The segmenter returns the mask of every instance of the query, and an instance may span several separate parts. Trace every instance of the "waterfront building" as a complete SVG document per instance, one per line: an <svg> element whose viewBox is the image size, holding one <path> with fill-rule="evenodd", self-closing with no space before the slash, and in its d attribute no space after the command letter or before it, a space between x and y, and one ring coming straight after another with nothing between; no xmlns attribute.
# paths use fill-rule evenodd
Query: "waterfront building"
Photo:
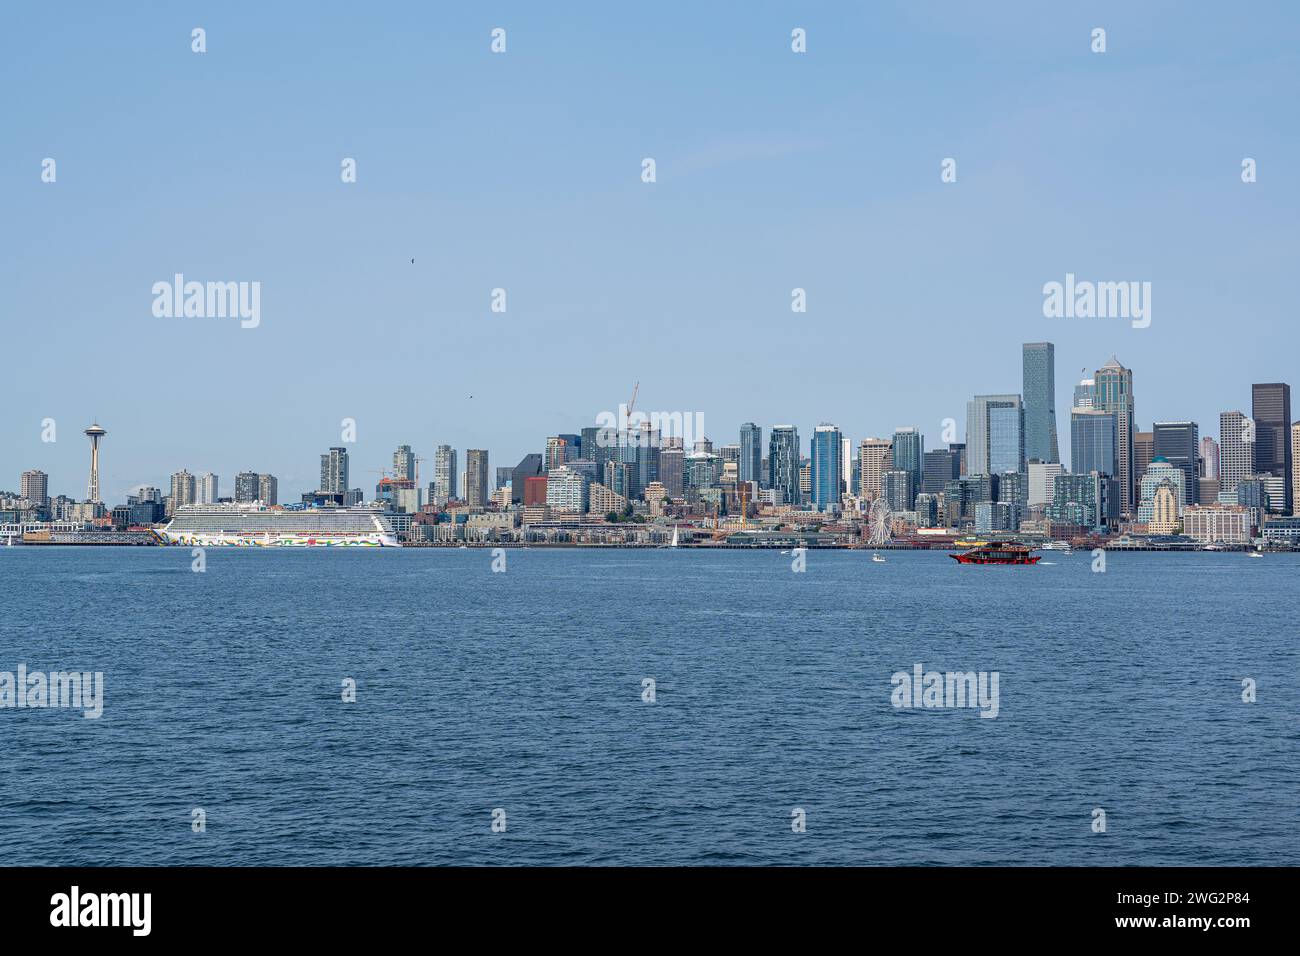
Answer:
<svg viewBox="0 0 1300 956"><path fill-rule="evenodd" d="M1154 446L1154 455L1163 458L1183 472L1183 478L1179 502L1180 508L1196 502L1198 470L1199 438L1197 423L1191 422L1158 422L1153 424Z"/></svg>
<svg viewBox="0 0 1300 956"><path fill-rule="evenodd" d="M1255 424L1255 474L1268 474L1281 479L1282 499L1280 511L1288 514L1292 511L1291 476L1293 463L1290 436L1291 422L1289 385L1284 383L1252 384L1252 414Z"/></svg>
<svg viewBox="0 0 1300 956"><path fill-rule="evenodd" d="M1008 394L1004 395L977 395L967 406L967 466L969 475L992 475L1010 471L1023 471L1025 462L1024 425L1024 411L1019 395Z"/></svg>
<svg viewBox="0 0 1300 956"><path fill-rule="evenodd" d="M1022 388L1025 427L1024 454L1027 459L1037 459L1044 462L1060 462L1055 411L1054 344L1048 342L1026 343L1022 347Z"/></svg>
<svg viewBox="0 0 1300 956"><path fill-rule="evenodd" d="M546 506L551 512L574 513L587 513L589 506L589 481L587 477L567 466L559 466L548 473L546 487Z"/></svg>
<svg viewBox="0 0 1300 956"><path fill-rule="evenodd" d="M612 512L622 514L629 503L627 498L617 494L603 484L593 482L588 485L588 493L589 497L588 512L596 515L605 516Z"/></svg>
<svg viewBox="0 0 1300 956"><path fill-rule="evenodd" d="M1113 355L1111 360L1094 374L1094 407L1116 414L1117 481L1119 486L1121 514L1129 515L1135 510L1137 481L1135 474L1133 439L1135 428L1133 384L1132 371L1123 367Z"/></svg>
<svg viewBox="0 0 1300 956"><path fill-rule="evenodd" d="M1243 506L1219 504L1190 505L1183 513L1183 533L1203 544L1243 545L1249 542L1251 530L1249 510Z"/></svg>

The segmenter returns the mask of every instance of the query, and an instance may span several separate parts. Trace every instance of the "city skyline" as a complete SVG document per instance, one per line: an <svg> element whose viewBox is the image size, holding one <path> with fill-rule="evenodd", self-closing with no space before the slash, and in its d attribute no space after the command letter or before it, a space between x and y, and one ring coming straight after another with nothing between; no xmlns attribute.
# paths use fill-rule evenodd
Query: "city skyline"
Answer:
<svg viewBox="0 0 1300 956"><path fill-rule="evenodd" d="M0 434L0 475L38 467L57 477L84 470L72 435L96 417L107 426L103 497L182 467L228 474L249 468L304 487L345 417L358 421L357 457L381 463L399 443L489 448L494 459L519 460L539 436L576 428L622 403L639 380L645 408L704 409L715 435L746 422L797 422L803 435L828 418L855 439L916 423L932 444L943 417L959 418L971 395L1020 391L1021 359L1007 343L1055 342L1057 415L1070 406L1065 388L1114 352L1139 373L1139 419L1211 422L1224 408L1249 407L1250 394L1204 383L1290 381L1300 335L1291 320L1290 262L1300 189L1286 171L1296 143L1285 94L1298 77L1289 46L1298 14L1280 3L1183 18L1172 5L1098 4L1088 16L1024 4L976 10L954 3L932 18L891 3L832 12L757 5L742 19L711 9L645 23L622 16L552 18L519 4L493 11L512 39L506 55L489 53L490 22L475 10L409 8L400 28L320 13L307 31L291 11L204 10L208 52L189 51L190 14L71 18L31 5L15 10L12 34L43 38L5 51L3 70L46 79L9 111L0 180L6 195L7 310L40 326L39 361L10 364ZM1044 318L1042 286L1066 275L1153 283L1150 327L1112 320ZM154 316L149 288L179 272L200 281L262 282L260 324ZM153 148L158 116L185 116L196 101L214 116L238 116L247 136L210 122L192 122L161 159ZM1110 31L1105 55L1088 49L1094 18ZM435 90L417 113L393 88ZM112 78L93 90L68 87L83 70ZM110 341L140 349L135 364L108 357ZM808 30L808 53L790 53L793 25ZM41 445L44 418L60 423L58 443ZM357 182L339 182L343 158L356 158ZM57 182L41 182L40 159L57 160ZM72 283L78 296L64 309L50 295ZM1258 181L1241 181L1242 158L1258 161ZM657 181L640 181L643 158L658 160ZM807 313L790 311L794 288L806 290ZM508 291L508 312L490 311L496 288ZM940 181L944 158L957 160L957 181ZM316 49L344 51L322 68Z"/></svg>

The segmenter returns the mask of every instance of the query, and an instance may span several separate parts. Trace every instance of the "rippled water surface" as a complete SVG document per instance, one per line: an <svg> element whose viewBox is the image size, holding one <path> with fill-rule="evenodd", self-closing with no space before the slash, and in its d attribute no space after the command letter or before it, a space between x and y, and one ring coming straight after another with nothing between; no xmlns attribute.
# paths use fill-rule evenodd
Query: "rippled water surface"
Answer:
<svg viewBox="0 0 1300 956"><path fill-rule="evenodd" d="M488 550L208 551L206 573L193 573L188 549L62 548L0 548L0 669L104 671L107 699L99 721L68 710L0 709L0 839L10 863L65 864L1300 864L1300 657L1295 616L1300 557L1208 554L1109 554L1106 573L1092 573L1090 555L1048 555L1037 568L960 567L942 553L890 552L884 565L861 553L811 551L803 575L779 552L510 550L506 573L492 573ZM890 676L919 662L928 670L999 671L999 716L987 720L971 709L894 709ZM806 810L807 833L791 832L792 808ZM1241 680L1256 680L1258 702L1243 704ZM1093 808L1106 810L1107 833L1092 833ZM192 809L206 811L207 832L191 832ZM492 833L492 809L505 809L507 832ZM343 679L357 681L357 702L341 701ZM657 701L642 702L642 679L655 679Z"/></svg>

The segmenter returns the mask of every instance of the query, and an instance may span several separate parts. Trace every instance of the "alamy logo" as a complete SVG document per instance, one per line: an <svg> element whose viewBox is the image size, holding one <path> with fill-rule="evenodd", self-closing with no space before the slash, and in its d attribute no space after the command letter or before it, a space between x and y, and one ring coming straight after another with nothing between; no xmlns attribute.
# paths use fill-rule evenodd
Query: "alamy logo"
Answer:
<svg viewBox="0 0 1300 956"><path fill-rule="evenodd" d="M896 709L911 708L980 708L980 718L997 718L999 710L999 672L953 672L925 671L922 663L916 663L911 673L900 671L893 674L890 681L894 688L890 700Z"/></svg>
<svg viewBox="0 0 1300 956"><path fill-rule="evenodd" d="M185 281L184 274L177 273L171 283L160 281L153 284L151 291L154 296L152 314L159 318L239 318L241 328L256 328L260 323L260 281L220 282Z"/></svg>
<svg viewBox="0 0 1300 956"><path fill-rule="evenodd" d="M104 699L104 680L102 672L29 672L25 664L20 664L16 672L0 671L0 708L81 708L86 719L97 719L102 715Z"/></svg>
<svg viewBox="0 0 1300 956"><path fill-rule="evenodd" d="M1133 281L1108 282L1076 281L1074 273L1067 273L1064 283L1053 281L1045 283L1042 290L1044 296L1043 315L1049 318L1108 318L1131 319L1132 328L1147 328L1151 322L1151 299L1152 283Z"/></svg>
<svg viewBox="0 0 1300 956"><path fill-rule="evenodd" d="M78 886L73 885L68 893L58 893L51 897L50 925L56 927L130 927L136 937L148 936L151 931L151 893L81 893Z"/></svg>
<svg viewBox="0 0 1300 956"><path fill-rule="evenodd" d="M604 411L597 414L595 421L598 430L596 442L600 447L615 447L622 441L647 448L656 434L660 440L664 438L681 438L684 449L688 453L692 450L696 440L705 438L703 412L659 411L648 412L630 411L627 404L620 404L617 413Z"/></svg>

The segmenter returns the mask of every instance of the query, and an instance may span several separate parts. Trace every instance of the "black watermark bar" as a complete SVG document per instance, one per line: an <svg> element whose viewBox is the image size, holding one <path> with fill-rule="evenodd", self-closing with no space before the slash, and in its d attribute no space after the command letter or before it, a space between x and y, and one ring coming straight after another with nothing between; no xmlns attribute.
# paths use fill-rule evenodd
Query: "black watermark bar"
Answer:
<svg viewBox="0 0 1300 956"><path fill-rule="evenodd" d="M431 926L511 932L568 919L578 936L624 920L699 919L743 937L761 936L764 923L784 913L814 915L826 926L858 924L857 930L885 936L955 925L952 920L973 920L1001 939L1034 938L1045 932L1064 937L1202 938L1226 944L1281 932L1294 918L1284 911L1296 872L1280 868L835 868L831 869L663 868L17 868L0 869L0 916L7 941L34 937L182 942L337 939L343 923L365 928L367 937L416 933Z"/></svg>

